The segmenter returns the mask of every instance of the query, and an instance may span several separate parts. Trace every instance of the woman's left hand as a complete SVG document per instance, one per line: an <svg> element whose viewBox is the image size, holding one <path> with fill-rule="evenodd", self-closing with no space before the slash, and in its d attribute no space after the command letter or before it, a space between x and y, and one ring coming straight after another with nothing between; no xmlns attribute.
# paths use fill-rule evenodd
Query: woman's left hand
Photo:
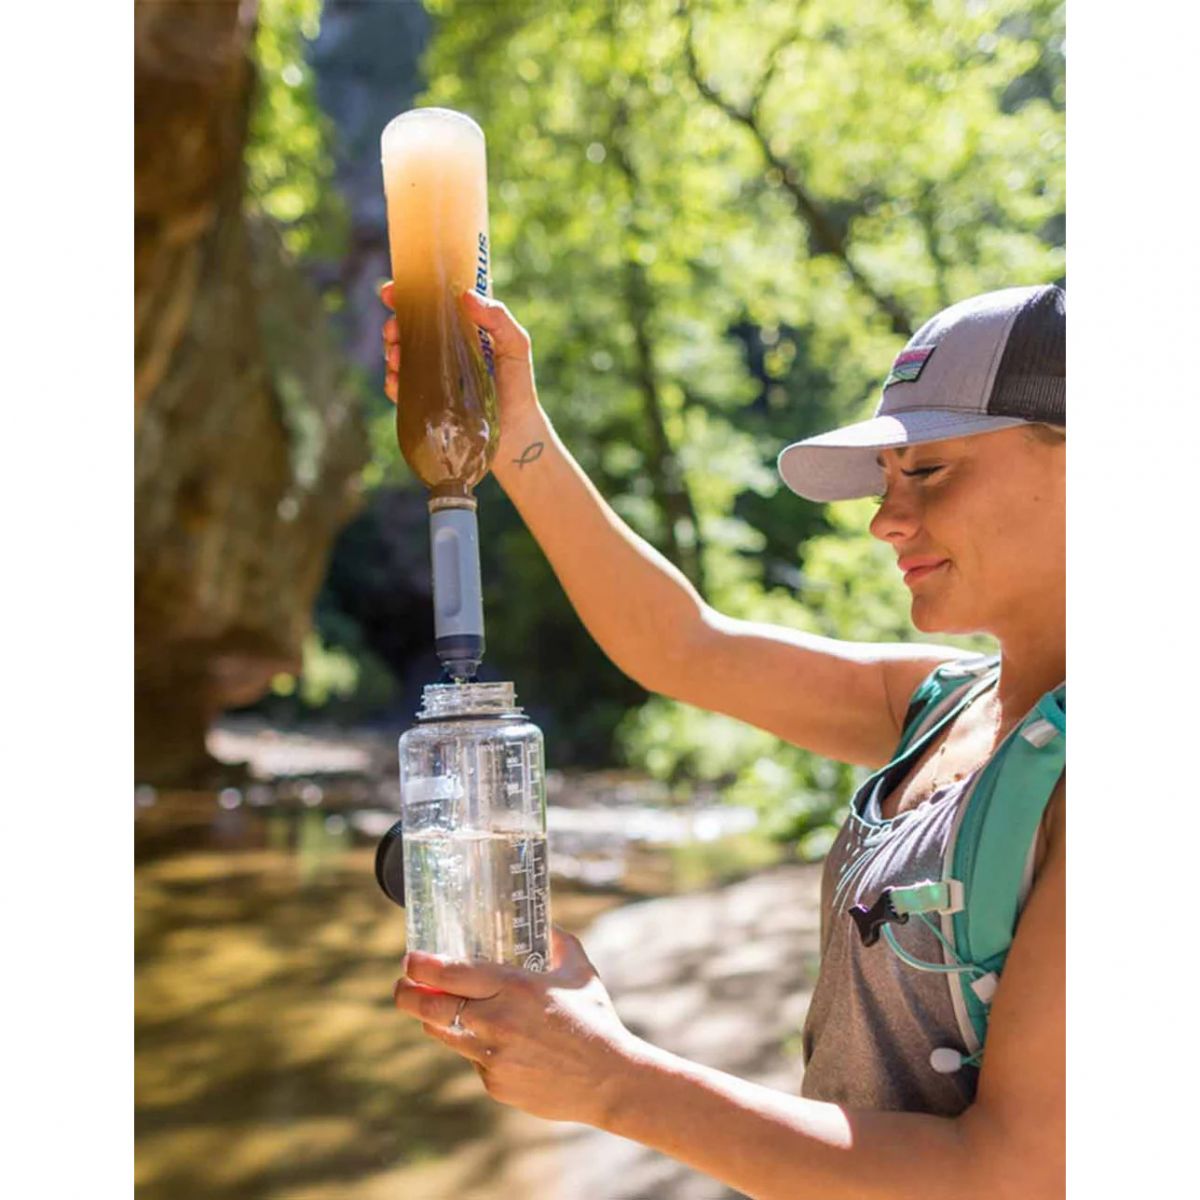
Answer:
<svg viewBox="0 0 1200 1200"><path fill-rule="evenodd" d="M406 974L395 985L394 998L398 1010L423 1022L424 1031L473 1063L491 1097L543 1118L603 1125L613 1104L620 1080L632 1065L639 1040L621 1024L607 992L577 938L554 927L551 971L543 974L495 964L457 962L414 950L405 957Z"/></svg>

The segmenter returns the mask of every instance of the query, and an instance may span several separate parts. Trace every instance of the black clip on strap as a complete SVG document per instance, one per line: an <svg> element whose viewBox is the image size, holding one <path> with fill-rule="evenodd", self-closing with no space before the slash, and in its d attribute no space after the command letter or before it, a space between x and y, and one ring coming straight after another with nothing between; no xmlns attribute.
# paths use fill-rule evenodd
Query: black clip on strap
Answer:
<svg viewBox="0 0 1200 1200"><path fill-rule="evenodd" d="M848 912L856 924L864 946L871 946L877 942L883 925L891 920L901 925L907 922L909 914L898 914L891 902L891 888L885 888L870 907L861 904L855 905Z"/></svg>

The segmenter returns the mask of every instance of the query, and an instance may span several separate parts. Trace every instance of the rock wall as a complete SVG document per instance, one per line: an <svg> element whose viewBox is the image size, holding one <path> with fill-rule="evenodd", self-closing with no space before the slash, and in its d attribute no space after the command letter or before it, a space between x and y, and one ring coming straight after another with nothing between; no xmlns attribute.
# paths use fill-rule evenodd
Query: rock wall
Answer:
<svg viewBox="0 0 1200 1200"><path fill-rule="evenodd" d="M317 293L286 255L272 228L244 212L243 153L254 90L253 45L255 5L228 0L200 4L154 0L135 7L135 772L139 782L200 784L219 775L203 744L209 721L225 707L249 703L265 691L274 673L295 669L333 537L357 505L357 474L367 455L363 423Z"/></svg>

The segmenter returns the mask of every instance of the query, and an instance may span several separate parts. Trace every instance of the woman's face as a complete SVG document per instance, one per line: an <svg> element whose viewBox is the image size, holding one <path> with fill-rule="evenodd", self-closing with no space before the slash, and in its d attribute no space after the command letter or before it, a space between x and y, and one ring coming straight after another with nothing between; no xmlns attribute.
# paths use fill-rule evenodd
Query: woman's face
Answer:
<svg viewBox="0 0 1200 1200"><path fill-rule="evenodd" d="M886 480L884 497L870 527L872 534L893 547L912 597L912 622L923 632L969 633L983 631L1000 637L1008 630L1056 613L1046 606L1062 606L1065 590L1065 442L1046 443L1031 436L1026 426L881 452L879 458Z"/></svg>

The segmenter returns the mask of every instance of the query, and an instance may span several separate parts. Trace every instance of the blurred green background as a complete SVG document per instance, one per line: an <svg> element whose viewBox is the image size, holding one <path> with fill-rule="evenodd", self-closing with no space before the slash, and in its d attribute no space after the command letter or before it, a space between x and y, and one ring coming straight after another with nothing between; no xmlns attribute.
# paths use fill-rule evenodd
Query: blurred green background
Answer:
<svg viewBox="0 0 1200 1200"><path fill-rule="evenodd" d="M342 937L329 864L370 888L369 839L324 815L334 791L304 793L315 773L263 750L336 733L384 746L412 721L422 685L435 680L425 499L399 455L383 382L377 285L389 272L378 137L392 115L419 104L465 110L487 133L494 290L532 334L541 400L568 446L621 516L672 560L719 611L855 640L917 640L892 554L867 534L871 501L822 506L802 501L779 483L773 461L787 442L869 414L894 353L940 307L989 288L1065 280L1064 5L1046 0L572 0L426 0L212 0L208 4L143 0L136 12L136 770L144 870L138 921L150 1079L205 1007L174 1009L196 968L187 928L221 925L186 908L232 877L230 861L163 857L190 847L292 854L294 886ZM519 701L545 732L549 766L571 778L617 769L669 807L716 795L762 814L761 829L799 859L823 853L857 775L739 723L647 694L610 665L586 633L512 506L490 478L479 490L488 651L482 678L515 680ZM344 740L322 770L346 789L393 771L385 754L354 759ZM294 822L230 831L257 786L263 811L295 801ZM257 932L262 880L236 915L223 918ZM211 1178L198 1195L267 1195L263 1181L219 1189ZM351 919L371 929L385 901L364 895ZM189 1194L175 1167L156 1177L163 1194ZM209 948L230 954L230 926ZM344 1178L368 1169L350 1154Z"/></svg>
<svg viewBox="0 0 1200 1200"><path fill-rule="evenodd" d="M274 722L326 719L403 727L434 668L422 496L397 452L391 410L383 396L376 283L388 275L377 136L390 115L414 105L446 105L472 114L487 131L495 291L532 332L542 401L571 450L624 519L674 561L720 611L852 639L911 639L906 596L887 551L866 534L871 502L821 506L799 500L778 482L773 459L786 442L871 412L885 367L911 331L938 308L984 289L1064 278L1063 6L1047 2L703 3L369 3L262 0L247 51L257 74L244 133L241 219L280 238L277 264L252 299L263 366L285 449L307 488L351 497L304 536L311 560L285 637L229 612L240 645L207 647L210 656L264 660L241 693L214 694L207 717L247 700ZM680 786L716 780L794 834L820 825L847 794L851 775L733 722L648 696L609 665L574 615L545 560L502 493L490 479L480 490L489 677L513 679L561 767L629 763ZM286 534L287 502L262 493L261 556ZM156 657L171 640L218 643L221 633L150 629L159 614L138 610ZM155 720L138 728L147 783L158 771ZM294 362L296 341L326 341L322 371ZM229 588L215 560L182 586ZM302 287L315 295L298 325L294 293ZM352 434L338 470L319 469ZM345 410L331 433L330 390ZM152 454L173 454L165 437Z"/></svg>

